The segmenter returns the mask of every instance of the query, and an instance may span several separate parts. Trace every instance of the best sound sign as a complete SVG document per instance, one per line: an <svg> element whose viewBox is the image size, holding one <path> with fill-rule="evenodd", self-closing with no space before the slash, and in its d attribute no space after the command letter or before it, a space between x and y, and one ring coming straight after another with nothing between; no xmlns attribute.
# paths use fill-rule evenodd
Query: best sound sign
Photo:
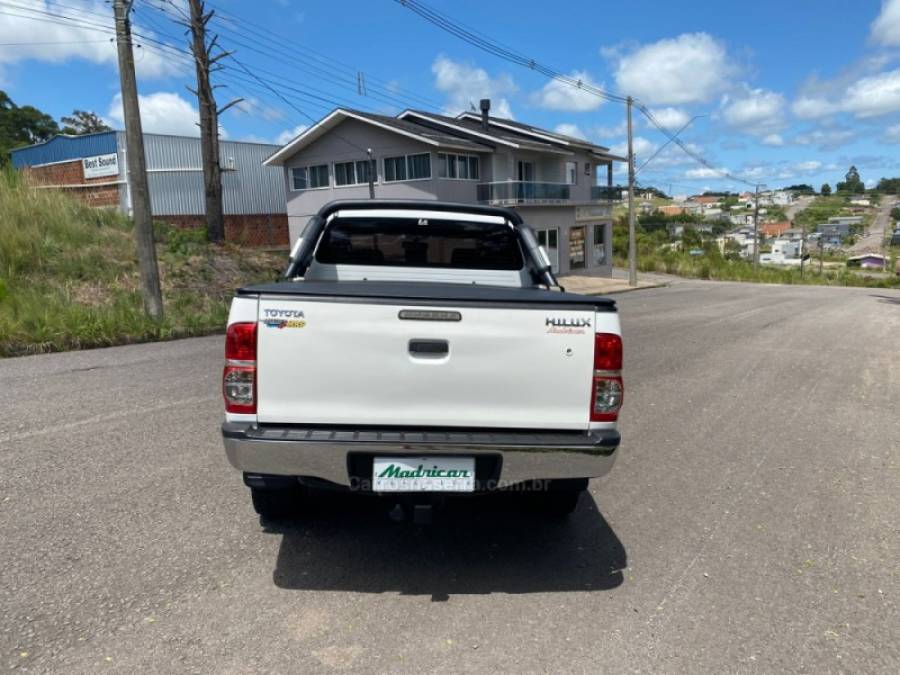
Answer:
<svg viewBox="0 0 900 675"><path fill-rule="evenodd" d="M117 176L119 172L117 153L115 153L91 157L83 158L83 169L85 179L110 176Z"/></svg>

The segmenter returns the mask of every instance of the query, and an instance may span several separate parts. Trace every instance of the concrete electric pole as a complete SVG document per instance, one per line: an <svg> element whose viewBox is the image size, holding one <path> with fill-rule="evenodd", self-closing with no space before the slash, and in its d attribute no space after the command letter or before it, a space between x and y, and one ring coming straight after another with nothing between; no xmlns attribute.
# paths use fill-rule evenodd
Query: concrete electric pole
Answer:
<svg viewBox="0 0 900 675"><path fill-rule="evenodd" d="M633 136L632 115L633 99L629 96L627 100L627 135L628 157L628 213L629 235L629 286L637 286L636 253L636 236L634 204L635 168L633 145Z"/></svg>
<svg viewBox="0 0 900 675"><path fill-rule="evenodd" d="M130 193L140 274L142 299L147 314L159 322L163 316L163 305L153 231L140 112L136 83L129 14L132 0L113 0L121 89L127 148L126 156L128 185Z"/></svg>
<svg viewBox="0 0 900 675"><path fill-rule="evenodd" d="M213 57L212 51L216 45L217 36L207 42L206 25L214 15L214 11L205 12L205 3L201 0L189 0L190 20L188 26L192 37L191 48L194 58L197 82L197 90L187 88L198 98L201 134L201 150L204 181L205 205L208 239L213 242L221 242L225 238L218 122L218 118L223 112L244 99L234 99L221 109L217 108L213 87L210 81L210 73L218 67L216 63L231 53L223 51Z"/></svg>

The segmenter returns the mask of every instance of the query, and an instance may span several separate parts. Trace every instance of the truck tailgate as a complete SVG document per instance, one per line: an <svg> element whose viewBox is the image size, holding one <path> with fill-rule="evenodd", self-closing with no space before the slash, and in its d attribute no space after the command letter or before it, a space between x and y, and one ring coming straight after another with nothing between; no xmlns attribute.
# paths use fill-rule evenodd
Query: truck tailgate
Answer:
<svg viewBox="0 0 900 675"><path fill-rule="evenodd" d="M420 426L485 428L584 429L588 427L594 343L594 310L589 306L540 306L500 304L405 303L399 298L380 299L273 296L259 298L258 367L258 422L302 424Z"/></svg>

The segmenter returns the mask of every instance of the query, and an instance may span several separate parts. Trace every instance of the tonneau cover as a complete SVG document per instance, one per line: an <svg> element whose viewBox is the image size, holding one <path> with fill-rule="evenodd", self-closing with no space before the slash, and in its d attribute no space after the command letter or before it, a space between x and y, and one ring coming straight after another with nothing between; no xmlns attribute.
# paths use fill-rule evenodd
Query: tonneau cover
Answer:
<svg viewBox="0 0 900 675"><path fill-rule="evenodd" d="M539 288L518 288L470 284L430 283L395 281L315 281L297 280L247 286L237 290L239 296L263 296L279 295L380 300L415 301L421 303L463 304L486 303L508 305L593 307L597 311L616 312L616 302L609 298L555 291Z"/></svg>

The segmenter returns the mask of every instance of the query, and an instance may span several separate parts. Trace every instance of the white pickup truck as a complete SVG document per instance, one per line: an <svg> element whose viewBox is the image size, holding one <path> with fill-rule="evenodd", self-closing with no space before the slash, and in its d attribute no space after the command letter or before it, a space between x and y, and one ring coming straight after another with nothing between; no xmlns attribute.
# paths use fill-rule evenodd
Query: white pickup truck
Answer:
<svg viewBox="0 0 900 675"><path fill-rule="evenodd" d="M293 249L283 282L244 287L235 296L228 319L223 387L226 411L222 432L228 460L242 472L259 516L274 519L293 512L309 486L326 486L390 496L417 509L451 493L481 493L505 488L522 489L548 513L571 513L590 479L609 472L621 439L615 425L623 400L621 331L614 300L563 292L552 274L548 257L515 210L428 201L370 201L331 202L312 218Z"/></svg>

